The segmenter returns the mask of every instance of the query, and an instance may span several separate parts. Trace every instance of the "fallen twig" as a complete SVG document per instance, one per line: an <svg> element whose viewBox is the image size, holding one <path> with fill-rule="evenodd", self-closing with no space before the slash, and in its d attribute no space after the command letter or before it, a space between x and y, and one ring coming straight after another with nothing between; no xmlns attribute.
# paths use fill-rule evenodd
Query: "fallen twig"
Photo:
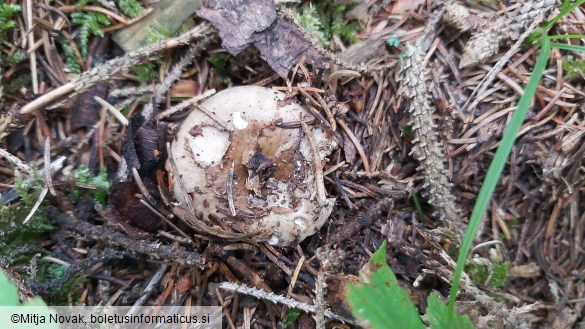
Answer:
<svg viewBox="0 0 585 329"><path fill-rule="evenodd" d="M317 308L315 305L311 305L304 303L279 295L273 293L269 293L262 290L230 282L222 282L219 288L240 293L276 303L282 304L292 308L297 308L306 312L313 313L317 313ZM357 325L356 321L339 315L334 313L328 309L324 309L324 317L335 319L349 324Z"/></svg>
<svg viewBox="0 0 585 329"><path fill-rule="evenodd" d="M76 232L93 240L102 242L111 246L120 247L129 251L151 256L157 259L170 262L176 262L182 265L193 265L203 267L206 261L204 257L193 251L186 251L156 242L149 242L140 240L136 240L113 229L107 227L94 225L77 219L61 212L52 206L47 208L46 215L50 220L62 228Z"/></svg>
<svg viewBox="0 0 585 329"><path fill-rule="evenodd" d="M207 41L212 31L208 23L203 23L183 34L177 37L161 41L138 50L129 53L122 57L116 58L100 65L80 75L77 79L47 93L24 106L21 110L21 114L31 113L73 92L86 89L98 83L109 79L114 75L120 72L143 62L158 53L175 47L189 43L191 40L199 38Z"/></svg>

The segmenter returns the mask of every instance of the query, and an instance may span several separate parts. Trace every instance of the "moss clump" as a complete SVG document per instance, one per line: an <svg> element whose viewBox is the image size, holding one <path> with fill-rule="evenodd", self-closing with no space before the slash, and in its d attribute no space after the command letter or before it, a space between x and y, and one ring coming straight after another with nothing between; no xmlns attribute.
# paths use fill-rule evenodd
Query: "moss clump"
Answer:
<svg viewBox="0 0 585 329"><path fill-rule="evenodd" d="M585 59L575 59L571 56L567 56L567 60L563 62L563 69L565 72L565 77L567 80L571 80L579 78L585 79Z"/></svg>
<svg viewBox="0 0 585 329"><path fill-rule="evenodd" d="M495 254L495 249L491 249L489 259L475 255L472 261L466 265L466 271L474 283L479 285L483 285L499 289L503 288L508 278L510 265L508 261L503 261Z"/></svg>
<svg viewBox="0 0 585 329"><path fill-rule="evenodd" d="M0 205L0 255L4 256L8 263L12 265L16 264L27 263L37 253L42 252L41 242L54 228L42 214L42 207L37 210L31 219L27 224L23 224L24 220L29 213L36 202L43 186L43 182L38 174L34 174L28 182L28 184L23 183L22 178L17 178L17 190L21 198L20 202L10 205Z"/></svg>
<svg viewBox="0 0 585 329"><path fill-rule="evenodd" d="M20 11L21 9L19 5L7 4L0 4L0 43L3 42L7 32L15 27L16 25L15 21L10 19L12 16Z"/></svg>
<svg viewBox="0 0 585 329"><path fill-rule="evenodd" d="M94 198L97 202L103 206L106 206L107 196L111 184L108 179L106 171L102 170L97 176L94 176L88 168L83 166L81 166L73 171L73 177L76 182L86 185L90 185L96 188L89 191ZM79 196L81 192L78 190L75 191L76 196Z"/></svg>
<svg viewBox="0 0 585 329"><path fill-rule="evenodd" d="M102 31L102 27L109 26L111 23L107 16L104 14L96 12L76 12L71 15L72 23L80 26L78 38L79 38L80 51L83 58L86 58L89 46L89 40L92 35L94 36L103 37L105 33Z"/></svg>
<svg viewBox="0 0 585 329"><path fill-rule="evenodd" d="M125 15L131 17L135 17L140 15L144 13L144 9L137 0L119 0L117 5L121 12Z"/></svg>
<svg viewBox="0 0 585 329"><path fill-rule="evenodd" d="M358 41L357 34L362 27L358 21L346 22L343 18L349 7L346 3L337 3L333 1L318 1L315 6L311 3L305 6L296 13L296 18L302 27L317 38L323 45L327 46L331 38L335 35L339 36L344 41L351 44Z"/></svg>
<svg viewBox="0 0 585 329"><path fill-rule="evenodd" d="M138 78L141 85L146 85L159 77L158 67L159 68L162 61L161 56L156 59L136 66L131 69L131 70ZM146 37L147 44L152 44L166 39L172 37L172 32L162 25L156 21L151 25L149 26L149 30Z"/></svg>

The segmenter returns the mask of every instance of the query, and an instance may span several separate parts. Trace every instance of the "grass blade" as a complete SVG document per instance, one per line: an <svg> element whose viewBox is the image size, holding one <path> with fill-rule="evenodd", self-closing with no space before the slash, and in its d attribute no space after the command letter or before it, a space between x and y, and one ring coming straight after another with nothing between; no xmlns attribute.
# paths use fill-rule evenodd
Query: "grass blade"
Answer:
<svg viewBox="0 0 585 329"><path fill-rule="evenodd" d="M523 94L513 115L511 121L504 134L500 144L491 163L478 195L470 220L458 257L449 299L449 315L450 323L452 323L455 312L454 307L462 273L475 236L479 228L482 219L486 211L500 176L512 149L514 143L531 103L550 57L551 41L545 36L542 41L542 48L531 76L527 84Z"/></svg>
<svg viewBox="0 0 585 329"><path fill-rule="evenodd" d="M551 47L552 47L565 50L580 52L585 52L585 47L583 46L573 45L569 44L557 43L551 43Z"/></svg>
<svg viewBox="0 0 585 329"><path fill-rule="evenodd" d="M565 39L581 39L585 38L585 35L581 34L564 34L560 35L556 35L550 36L549 37L550 40Z"/></svg>
<svg viewBox="0 0 585 329"><path fill-rule="evenodd" d="M569 13L576 8L580 6L581 6L581 4L585 3L585 0L579 0L573 3L572 4L570 0L564 0L559 14L553 19L545 25L545 31L549 31L558 21Z"/></svg>

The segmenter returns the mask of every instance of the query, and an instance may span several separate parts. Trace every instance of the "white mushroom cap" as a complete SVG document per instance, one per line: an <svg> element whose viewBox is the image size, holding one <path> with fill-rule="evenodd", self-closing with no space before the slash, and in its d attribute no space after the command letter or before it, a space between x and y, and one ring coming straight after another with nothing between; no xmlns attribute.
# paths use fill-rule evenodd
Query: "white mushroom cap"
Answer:
<svg viewBox="0 0 585 329"><path fill-rule="evenodd" d="M210 216L222 221L234 231L245 233L259 231L257 239L267 241L273 245L284 246L296 241L300 241L317 232L324 224L330 215L335 199L329 198L319 201L317 194L317 184L324 185L315 176L315 157L309 142L301 128L280 128L277 123L297 122L302 118L308 118L311 114L301 106L285 98L283 93L257 86L246 86L227 89L214 95L200 106L214 117L213 118L198 109L194 110L183 123L171 147L171 155L176 164L175 180L181 180L199 219L211 223ZM310 130L320 159L321 164L337 145L329 132L315 126ZM235 213L233 217L228 194L228 178L233 163L232 197ZM185 204L180 184L174 184L175 199Z"/></svg>

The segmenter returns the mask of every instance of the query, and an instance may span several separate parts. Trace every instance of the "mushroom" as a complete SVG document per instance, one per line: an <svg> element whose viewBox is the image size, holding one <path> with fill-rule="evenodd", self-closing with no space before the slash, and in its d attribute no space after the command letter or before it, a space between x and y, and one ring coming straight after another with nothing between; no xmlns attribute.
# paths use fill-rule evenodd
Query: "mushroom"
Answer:
<svg viewBox="0 0 585 329"><path fill-rule="evenodd" d="M327 221L336 199L326 197L321 166L337 145L330 132L318 126L308 127L305 122L311 114L300 105L285 97L283 93L262 87L244 86L227 89L216 94L197 107L182 124L170 148L170 156L175 163L174 184L173 192L176 200L194 210L194 216L208 225L216 223L235 232L247 234L255 231L256 241L264 241L277 246L287 246L295 241L299 242L318 231Z"/></svg>

